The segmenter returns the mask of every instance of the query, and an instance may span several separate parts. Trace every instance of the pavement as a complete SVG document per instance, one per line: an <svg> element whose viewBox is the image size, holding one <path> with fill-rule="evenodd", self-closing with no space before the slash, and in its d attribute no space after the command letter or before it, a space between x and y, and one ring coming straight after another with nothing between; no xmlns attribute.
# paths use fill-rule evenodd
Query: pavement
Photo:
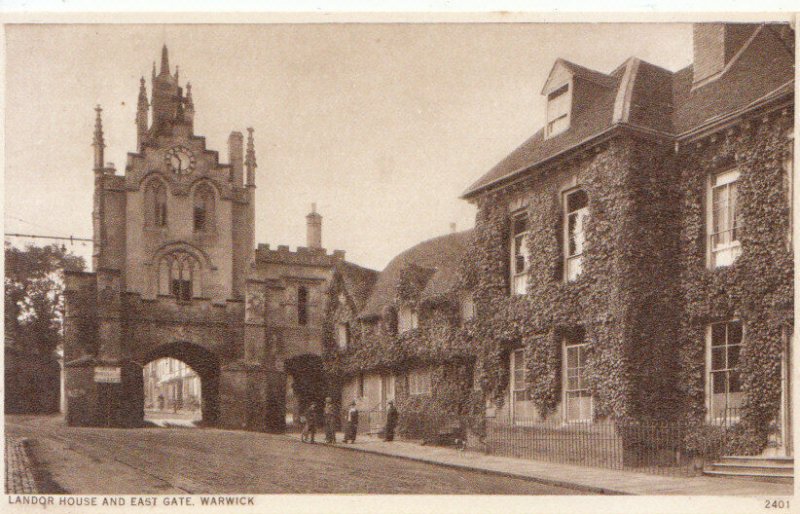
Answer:
<svg viewBox="0 0 800 514"><path fill-rule="evenodd" d="M634 472L588 467L482 454L478 452L423 445L417 442L397 440L392 442L386 442L374 436L360 435L355 443L341 443L344 435L340 432L337 436L336 448L394 457L452 468L533 481L544 484L598 494L647 495L702 495L793 496L793 484L768 482L739 478L661 476ZM299 441L300 433L289 433L285 436ZM324 441L324 433L318 435L317 442ZM321 445L327 448L333 445Z"/></svg>
<svg viewBox="0 0 800 514"><path fill-rule="evenodd" d="M33 474L33 468L27 454L26 445L26 439L18 437L5 436L5 443L4 455L5 467L5 490L6 494L34 494L38 492Z"/></svg>

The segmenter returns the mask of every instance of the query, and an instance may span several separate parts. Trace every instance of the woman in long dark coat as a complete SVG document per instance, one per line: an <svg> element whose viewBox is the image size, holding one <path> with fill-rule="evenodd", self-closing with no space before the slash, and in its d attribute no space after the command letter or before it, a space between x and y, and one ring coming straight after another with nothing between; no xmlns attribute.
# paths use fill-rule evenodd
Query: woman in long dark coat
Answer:
<svg viewBox="0 0 800 514"><path fill-rule="evenodd" d="M388 405L386 422L385 431L385 442L393 441L394 437L394 434L398 419L398 412L394 405L393 401L389 400Z"/></svg>
<svg viewBox="0 0 800 514"><path fill-rule="evenodd" d="M356 402L352 401L349 409L347 415L347 429L345 435L344 441L345 443L349 442L354 443L356 438L358 423L359 413L356 406Z"/></svg>
<svg viewBox="0 0 800 514"><path fill-rule="evenodd" d="M336 420L336 409L330 397L325 398L324 415L326 442L330 444L336 442L335 430Z"/></svg>

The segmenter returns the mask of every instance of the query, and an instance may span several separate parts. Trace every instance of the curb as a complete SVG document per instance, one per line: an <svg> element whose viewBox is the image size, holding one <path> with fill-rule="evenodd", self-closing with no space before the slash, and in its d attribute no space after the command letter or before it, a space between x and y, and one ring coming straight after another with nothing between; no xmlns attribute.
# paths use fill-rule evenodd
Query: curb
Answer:
<svg viewBox="0 0 800 514"><path fill-rule="evenodd" d="M442 462L431 459L386 453L376 450L351 446L332 445L324 443L317 443L323 446L356 452L366 453L428 464L457 470L474 472L488 475L525 480L531 482L571 489L591 493L607 495L631 495L634 493L612 489L581 484L545 477L526 475L510 472L494 470L465 465ZM290 436L284 435L285 438L297 442L302 442Z"/></svg>

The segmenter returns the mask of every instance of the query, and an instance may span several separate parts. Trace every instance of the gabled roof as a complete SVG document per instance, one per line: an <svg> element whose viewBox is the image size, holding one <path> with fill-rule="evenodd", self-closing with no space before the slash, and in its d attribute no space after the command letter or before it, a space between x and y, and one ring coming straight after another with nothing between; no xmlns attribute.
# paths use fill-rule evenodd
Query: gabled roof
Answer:
<svg viewBox="0 0 800 514"><path fill-rule="evenodd" d="M569 130L546 140L541 129L467 188L461 197L470 198L491 187L499 186L536 170L549 160L596 140L618 126L627 126L673 138L680 138L698 128L755 105L759 100L780 93L791 95L794 75L794 57L783 26L759 25L717 78L693 88L692 65L675 73L632 57L608 75L559 59L551 71L552 76L558 66L594 83L606 81L607 87L595 87L588 105L575 105Z"/></svg>
<svg viewBox="0 0 800 514"><path fill-rule="evenodd" d="M551 81L563 71L574 77L578 77L595 83L605 87L612 87L616 84L614 78L609 75L603 73L574 63L561 58L557 58L554 64L543 87L541 94L546 94L551 87Z"/></svg>
<svg viewBox="0 0 800 514"><path fill-rule="evenodd" d="M620 69L613 75L608 75L616 82L614 87L597 89L597 94L591 105L586 105L586 110L581 116L573 118L573 124L569 130L545 140L543 128L538 131L477 181L467 188L463 196L468 197L486 186L518 174L534 164L557 155L565 150L573 147L596 135L611 126L618 86L624 70Z"/></svg>
<svg viewBox="0 0 800 514"><path fill-rule="evenodd" d="M451 287L456 283L451 279L457 272L457 268L473 231L468 230L434 238L420 243L396 256L379 275L367 301L359 316L365 318L379 316L384 306L393 305L397 296L401 273L404 268L411 265L431 270L421 296L425 297L430 286L430 292L439 291L446 287Z"/></svg>
<svg viewBox="0 0 800 514"><path fill-rule="evenodd" d="M378 271L362 267L346 261L340 261L335 265L335 270L342 279L345 289L358 310L362 309L367 300L372 289L379 275Z"/></svg>

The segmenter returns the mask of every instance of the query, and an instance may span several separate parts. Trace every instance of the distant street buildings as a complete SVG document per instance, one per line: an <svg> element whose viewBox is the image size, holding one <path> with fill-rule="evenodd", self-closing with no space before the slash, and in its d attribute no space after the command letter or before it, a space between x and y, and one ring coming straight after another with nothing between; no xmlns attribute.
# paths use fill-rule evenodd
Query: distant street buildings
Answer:
<svg viewBox="0 0 800 514"><path fill-rule="evenodd" d="M200 378L195 371L184 362L171 358L163 358L146 364L143 371L144 377L145 411L181 411L200 412L202 395Z"/></svg>

